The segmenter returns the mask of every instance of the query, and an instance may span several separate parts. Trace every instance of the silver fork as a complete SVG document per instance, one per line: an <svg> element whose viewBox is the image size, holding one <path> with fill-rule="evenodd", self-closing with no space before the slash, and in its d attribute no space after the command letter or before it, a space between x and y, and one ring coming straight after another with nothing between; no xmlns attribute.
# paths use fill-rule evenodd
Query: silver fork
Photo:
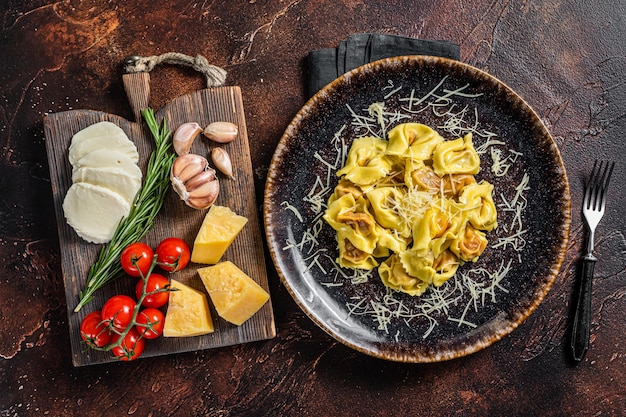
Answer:
<svg viewBox="0 0 626 417"><path fill-rule="evenodd" d="M587 246L587 252L583 259L582 274L572 333L571 345L573 356L576 361L581 361L589 348L591 317L591 298L594 267L597 259L593 254L595 230L605 212L607 191L612 172L614 167L614 163L595 160L591 175L585 188L582 213L589 230Z"/></svg>

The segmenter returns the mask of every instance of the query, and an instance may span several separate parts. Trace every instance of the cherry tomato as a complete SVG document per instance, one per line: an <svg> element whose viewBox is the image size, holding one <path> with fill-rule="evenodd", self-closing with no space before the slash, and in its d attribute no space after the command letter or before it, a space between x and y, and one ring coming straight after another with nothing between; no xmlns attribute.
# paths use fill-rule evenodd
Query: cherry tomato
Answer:
<svg viewBox="0 0 626 417"><path fill-rule="evenodd" d="M162 269L169 272L178 271L184 268L188 265L190 258L190 247L180 238L171 237L164 240L156 247L157 261Z"/></svg>
<svg viewBox="0 0 626 417"><path fill-rule="evenodd" d="M142 306L157 308L166 304L169 299L169 291L164 291L148 295L143 299ZM162 275L154 273L151 273L147 280L146 289L146 294L150 293L157 290L166 288L170 283L168 279ZM136 285L135 290L136 296L138 300L142 296L143 284L143 280L139 280Z"/></svg>
<svg viewBox="0 0 626 417"><path fill-rule="evenodd" d="M129 244L123 251L120 257L121 266L126 273L134 277L141 277L140 270L144 276L148 273L154 257L154 252L151 247L144 243L140 242Z"/></svg>
<svg viewBox="0 0 626 417"><path fill-rule="evenodd" d="M136 321L137 323L136 328L139 334L148 339L154 339L162 335L164 326L164 316L162 312L155 308L147 308L139 312Z"/></svg>
<svg viewBox="0 0 626 417"><path fill-rule="evenodd" d="M107 324L102 321L101 311L93 311L84 317L80 325L80 331L82 339L90 346L102 347L108 344L111 338L111 335L108 329Z"/></svg>
<svg viewBox="0 0 626 417"><path fill-rule="evenodd" d="M145 339L141 337L135 328L131 328L119 345L112 348L111 352L122 361L131 361L136 359L143 353L145 345ZM121 335L117 334L114 334L111 341L113 343L117 343L120 339Z"/></svg>
<svg viewBox="0 0 626 417"><path fill-rule="evenodd" d="M112 323L112 326L119 331L123 331L131 323L136 303L131 297L124 295L115 295L107 300L103 306L101 312L101 319L107 323Z"/></svg>

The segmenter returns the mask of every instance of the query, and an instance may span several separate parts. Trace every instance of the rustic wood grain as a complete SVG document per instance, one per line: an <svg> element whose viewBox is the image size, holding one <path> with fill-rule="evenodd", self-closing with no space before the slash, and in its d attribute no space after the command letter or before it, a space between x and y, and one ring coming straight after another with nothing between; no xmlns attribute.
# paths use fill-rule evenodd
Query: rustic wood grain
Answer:
<svg viewBox="0 0 626 417"><path fill-rule="evenodd" d="M138 123L142 121L141 111L150 106L150 74L147 72L140 72L142 73L124 74L122 77L124 88L134 116L134 121Z"/></svg>
<svg viewBox="0 0 626 417"><path fill-rule="evenodd" d="M552 0L442 0L437 2L390 0L382 2L309 0L218 2L187 0L63 0L16 0L0 4L0 192L0 415L5 416L283 416L421 416L550 417L623 416L626 405L624 378L626 374L626 280L626 215L626 170L622 161L626 153L624 105L626 98L624 46L626 3ZM287 125L305 102L305 58L312 49L335 47L352 32L388 33L427 39L446 39L461 45L461 60L493 74L519 93L541 117L559 146L570 182L572 203L572 231L565 264L548 296L533 314L510 335L479 353L445 363L408 365L378 360L351 350L324 333L297 306L279 279L270 261L266 263L278 336L272 339L220 348L146 358L132 362L72 367L67 310L42 115L76 109L95 109L134 120L121 79L122 62L128 55L154 55L169 51L203 55L228 71L227 84L242 87L257 201L261 205L266 173L274 150ZM617 159L607 211L599 227L591 348L582 364L571 364L567 347L580 257L586 235L579 216L583 185L596 157ZM158 109L174 98L203 88L205 80L196 71L167 66L151 71L151 104Z"/></svg>
<svg viewBox="0 0 626 417"><path fill-rule="evenodd" d="M154 141L144 123L128 121L118 116L90 110L74 110L46 115L44 122L52 189L61 250L62 266L66 295L73 364L79 366L117 360L109 353L87 350L81 342L79 326L85 315L100 308L109 297L118 293L132 295L136 279L124 276L96 293L93 300L77 313L72 311L85 284L89 269L97 257L101 246L83 241L65 221L62 205L66 193L71 184L71 167L67 158L69 144L73 134L94 123L105 120L113 122L122 128L138 148L141 168L145 176L147 161L154 146ZM241 91L237 86L201 90L175 98L156 113L158 121L165 120L167 126L172 132L182 123L194 121L203 126L216 121L228 121L236 124L240 130L237 139L230 144L220 144L231 156L235 174L233 179L219 174L220 194L215 204L228 206L235 212L248 218L248 222L222 259L232 261L264 288L269 291L264 258L262 232L258 217L251 161ZM209 335L186 338L161 338L147 343L143 357L213 348L275 337L275 332L271 302L268 302L260 311L240 327L228 323L220 318L212 306L211 311L216 331ZM165 203L145 241L154 248L165 237L176 236L186 241L191 247L207 211L190 209L171 189L166 198ZM124 74L124 85L135 115L149 103L149 73ZM196 271L201 265L192 263L189 267L170 276L206 293ZM210 150L217 145L200 135L194 141L191 152L210 158Z"/></svg>

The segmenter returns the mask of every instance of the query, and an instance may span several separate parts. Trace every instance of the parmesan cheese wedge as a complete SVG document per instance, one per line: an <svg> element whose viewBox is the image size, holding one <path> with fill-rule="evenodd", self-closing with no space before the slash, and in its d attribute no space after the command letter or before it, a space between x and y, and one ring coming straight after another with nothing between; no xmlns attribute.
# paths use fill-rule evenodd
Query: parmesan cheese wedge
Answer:
<svg viewBox="0 0 626 417"><path fill-rule="evenodd" d="M69 155L68 155L70 164L75 165L75 163L90 152L100 149L105 149L122 153L129 157L134 162L138 162L138 152L135 144L124 135L124 137L115 135L117 136L97 136L84 139L79 142L71 144L69 148Z"/></svg>
<svg viewBox="0 0 626 417"><path fill-rule="evenodd" d="M249 220L246 217L235 214L230 208L222 206L212 205L203 222L194 242L191 257L191 261L195 263L210 264L214 264L218 262Z"/></svg>
<svg viewBox="0 0 626 417"><path fill-rule="evenodd" d="M84 167L76 170L72 175L72 181L75 183L83 182L102 187L107 188L120 194L128 203L132 203L141 185L141 177L133 176L129 174L121 168L113 167L100 167L98 168Z"/></svg>
<svg viewBox="0 0 626 417"><path fill-rule="evenodd" d="M63 202L63 209L67 222L76 232L79 236L87 241L95 243L104 243L110 240L120 220L130 212L130 203L116 192L104 187L84 182L73 183L68 191Z"/></svg>
<svg viewBox="0 0 626 417"><path fill-rule="evenodd" d="M142 172L138 165L125 154L117 151L106 149L97 149L87 154L78 160L73 166L74 171L84 167L96 168L109 167L116 167L125 171L129 174L134 177L142 178Z"/></svg>
<svg viewBox="0 0 626 417"><path fill-rule="evenodd" d="M169 293L169 299L163 332L163 337L186 337L202 335L212 333L214 329L207 298L205 294L193 288L171 278L171 288L176 290Z"/></svg>
<svg viewBox="0 0 626 417"><path fill-rule="evenodd" d="M269 294L249 276L230 261L225 261L212 266L200 268L197 271L212 301L219 316L232 323L239 326L252 317L270 298Z"/></svg>

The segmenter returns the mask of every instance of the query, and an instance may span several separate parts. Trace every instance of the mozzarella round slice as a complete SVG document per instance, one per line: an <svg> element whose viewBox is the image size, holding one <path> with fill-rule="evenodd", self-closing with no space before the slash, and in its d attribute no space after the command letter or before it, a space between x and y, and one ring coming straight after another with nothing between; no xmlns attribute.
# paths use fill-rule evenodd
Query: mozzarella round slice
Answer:
<svg viewBox="0 0 626 417"><path fill-rule="evenodd" d="M68 190L63 203L64 214L67 222L76 232L80 237L89 242L98 243L105 243L110 241L120 220L130 212L130 204L119 194L107 188L84 182L79 182L73 184Z"/></svg>
<svg viewBox="0 0 626 417"><path fill-rule="evenodd" d="M134 162L125 154L107 149L97 149L87 154L74 163L74 171L81 168L87 167L92 168L115 167L119 168L127 172L128 174L141 180L142 176L142 172L138 165Z"/></svg>
<svg viewBox="0 0 626 417"><path fill-rule="evenodd" d="M132 203L141 185L141 177L132 176L122 169L115 167L102 167L98 168L84 167L76 170L72 175L72 181L75 183L83 182L102 187L107 188L121 195L127 202Z"/></svg>
<svg viewBox="0 0 626 417"><path fill-rule="evenodd" d="M106 149L124 154L130 158L134 163L138 162L139 158L138 152L135 144L126 137L114 136L99 136L88 138L69 146L69 162L73 167L76 163L76 162L89 153L99 149Z"/></svg>
<svg viewBox="0 0 626 417"><path fill-rule="evenodd" d="M94 137L105 136L117 136L128 139L126 133L117 125L111 122L105 121L95 123L81 130L74 135L71 140L71 144L75 144L87 139Z"/></svg>

